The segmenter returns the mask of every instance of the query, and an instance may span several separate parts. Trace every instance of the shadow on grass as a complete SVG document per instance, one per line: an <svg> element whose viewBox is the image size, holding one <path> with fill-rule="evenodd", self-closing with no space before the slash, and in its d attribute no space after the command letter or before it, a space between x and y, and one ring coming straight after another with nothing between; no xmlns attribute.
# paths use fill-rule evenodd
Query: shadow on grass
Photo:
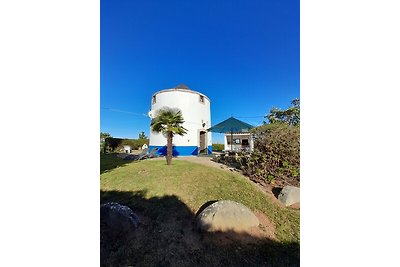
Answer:
<svg viewBox="0 0 400 267"><path fill-rule="evenodd" d="M107 172L113 169L118 167L123 166L134 161L135 160L124 160L124 159L117 157L118 153L109 153L107 154L100 154L100 174Z"/></svg>
<svg viewBox="0 0 400 267"><path fill-rule="evenodd" d="M104 228L101 227L101 266L239 266L299 266L299 243L288 243L284 244L270 239L253 237L247 234L239 234L234 232L214 233L201 233L195 227L195 214L181 201L175 195L169 196L146 198L146 191L127 192L113 191L100 191L100 197L101 203L110 202L117 202L128 206L139 216L141 223L138 229L130 236L125 236L115 240L106 240L104 233Z"/></svg>

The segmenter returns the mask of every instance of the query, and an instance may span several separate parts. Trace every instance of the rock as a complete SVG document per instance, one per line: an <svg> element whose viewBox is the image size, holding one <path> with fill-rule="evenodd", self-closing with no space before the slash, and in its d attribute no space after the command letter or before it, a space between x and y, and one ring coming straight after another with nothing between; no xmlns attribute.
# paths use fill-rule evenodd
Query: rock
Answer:
<svg viewBox="0 0 400 267"><path fill-rule="evenodd" d="M197 227L204 231L208 231L212 232L217 231L225 231L229 230L238 231L243 231L247 230L251 227L259 225L259 220L249 208L240 203L228 200L222 200L212 204L206 208L197 216L196 221Z"/></svg>
<svg viewBox="0 0 400 267"><path fill-rule="evenodd" d="M139 224L139 218L128 206L122 205L118 203L110 202L101 205L100 210L100 215L101 229L102 233L106 234L110 238L117 238L131 233L138 228Z"/></svg>
<svg viewBox="0 0 400 267"><path fill-rule="evenodd" d="M301 202L300 201L300 188L292 186L285 186L280 193L278 197L278 198L285 206L289 206L293 204Z"/></svg>

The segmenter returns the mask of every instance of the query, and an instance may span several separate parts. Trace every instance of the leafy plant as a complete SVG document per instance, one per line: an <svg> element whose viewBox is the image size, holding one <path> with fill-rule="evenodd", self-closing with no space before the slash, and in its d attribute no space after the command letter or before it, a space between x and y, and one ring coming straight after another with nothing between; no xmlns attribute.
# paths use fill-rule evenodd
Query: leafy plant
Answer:
<svg viewBox="0 0 400 267"><path fill-rule="evenodd" d="M224 150L224 144L212 144L212 150L215 151L220 151Z"/></svg>
<svg viewBox="0 0 400 267"><path fill-rule="evenodd" d="M249 176L254 181L272 183L283 186L288 184L292 185L299 186L300 182L300 128L299 124L300 120L299 116L299 101L293 100L294 107L288 111L276 112L272 112L269 117L271 123L262 125L251 130L254 140L254 149L252 153L238 153L234 155L225 155L219 158L218 161L229 166L241 169L245 175Z"/></svg>
<svg viewBox="0 0 400 267"><path fill-rule="evenodd" d="M103 138L112 137L109 133L105 132L101 132L100 134L100 138Z"/></svg>
<svg viewBox="0 0 400 267"><path fill-rule="evenodd" d="M285 110L281 110L277 108L273 108L271 109L269 114L265 116L269 121L269 123L275 123L279 122L294 126L298 126L300 123L300 101L299 99L295 99L291 101L292 106Z"/></svg>
<svg viewBox="0 0 400 267"><path fill-rule="evenodd" d="M274 123L272 124L265 124L252 130L255 139L254 146L254 152L249 155L246 160L242 160L241 169L250 177L255 180L263 180L269 182L273 181L282 185L289 184L298 186L300 183L300 126L293 126L283 123Z"/></svg>
<svg viewBox="0 0 400 267"><path fill-rule="evenodd" d="M164 134L167 138L167 155L166 159L167 161L167 165L171 165L172 161L172 147L173 135L177 134L182 136L187 133L187 129L185 129L182 125L184 121L182 114L180 110L176 108L164 107L157 111L155 118L151 122L151 131Z"/></svg>
<svg viewBox="0 0 400 267"><path fill-rule="evenodd" d="M106 138L105 139L105 144L111 151L115 151L116 148L122 144L123 139L119 138L108 137Z"/></svg>
<svg viewBox="0 0 400 267"><path fill-rule="evenodd" d="M139 139L147 139L147 137L143 131L139 134Z"/></svg>

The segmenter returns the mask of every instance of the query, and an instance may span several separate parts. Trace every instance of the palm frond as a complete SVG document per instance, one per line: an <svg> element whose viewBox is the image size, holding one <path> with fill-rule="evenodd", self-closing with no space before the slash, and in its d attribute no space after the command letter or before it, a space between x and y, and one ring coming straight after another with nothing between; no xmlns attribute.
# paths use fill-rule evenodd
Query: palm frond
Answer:
<svg viewBox="0 0 400 267"><path fill-rule="evenodd" d="M154 132L166 134L170 131L173 135L177 134L182 136L187 133L187 129L182 126L184 119L180 110L176 108L163 107L157 111L155 117L151 123L151 130Z"/></svg>

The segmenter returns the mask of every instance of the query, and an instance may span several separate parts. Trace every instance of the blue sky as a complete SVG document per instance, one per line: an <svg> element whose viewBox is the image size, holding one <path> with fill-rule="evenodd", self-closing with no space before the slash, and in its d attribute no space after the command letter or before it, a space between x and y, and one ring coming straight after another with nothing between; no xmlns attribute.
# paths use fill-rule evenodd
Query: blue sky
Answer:
<svg viewBox="0 0 400 267"><path fill-rule="evenodd" d="M213 125L233 116L253 125L260 125L265 114L273 107L288 108L291 100L300 96L300 13L299 1L281 0L277 1L166 1L101 0L100 37L100 73L101 77L100 102L100 126L102 132L109 132L113 137L136 138L142 130L148 135L150 130L150 119L144 115L150 110L151 95L158 90L174 87L181 83L208 96L211 100L211 120ZM222 134L213 134L213 142L222 142Z"/></svg>

